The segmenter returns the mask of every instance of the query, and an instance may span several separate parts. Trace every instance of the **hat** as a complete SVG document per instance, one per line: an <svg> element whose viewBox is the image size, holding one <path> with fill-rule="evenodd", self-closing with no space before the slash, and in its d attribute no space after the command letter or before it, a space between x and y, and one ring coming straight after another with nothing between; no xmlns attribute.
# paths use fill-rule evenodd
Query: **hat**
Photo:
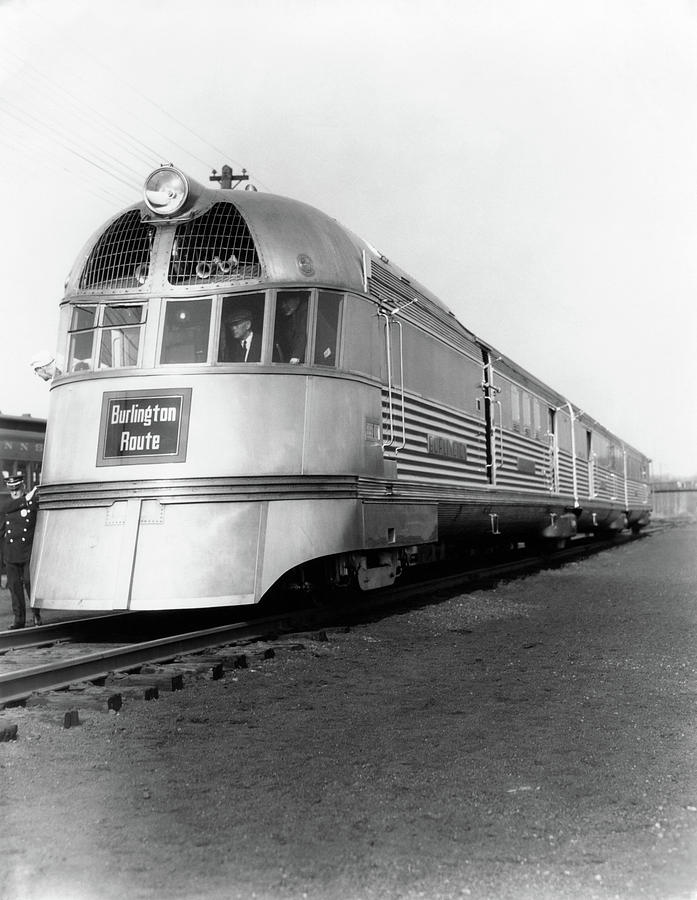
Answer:
<svg viewBox="0 0 697 900"><path fill-rule="evenodd" d="M7 487L10 491L14 490L24 484L24 476L19 472L14 475L5 474L5 480Z"/></svg>
<svg viewBox="0 0 697 900"><path fill-rule="evenodd" d="M236 324L242 321L247 321L252 322L254 317L250 310L242 308L233 310L232 312L226 315L226 323L231 325Z"/></svg>
<svg viewBox="0 0 697 900"><path fill-rule="evenodd" d="M55 360L52 354L45 352L36 354L30 363L30 366L34 369L43 368L51 365L55 363Z"/></svg>

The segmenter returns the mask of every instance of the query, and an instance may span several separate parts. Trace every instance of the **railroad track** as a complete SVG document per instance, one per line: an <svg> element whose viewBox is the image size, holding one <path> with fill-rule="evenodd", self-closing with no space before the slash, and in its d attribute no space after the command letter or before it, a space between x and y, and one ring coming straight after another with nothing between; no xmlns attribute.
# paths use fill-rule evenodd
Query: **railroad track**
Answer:
<svg viewBox="0 0 697 900"><path fill-rule="evenodd" d="M558 566L651 534L647 532L638 536L623 535L610 541L572 542L571 546L551 555L529 556L400 586L368 594L353 594L347 599L310 608L180 633L170 633L143 641L113 641L122 632L156 628L157 617L147 613L121 613L47 625L15 631L0 632L0 708L23 703L36 692L63 689L79 683L97 683L116 673L133 673L146 666L181 663L181 657L209 649L262 640L266 637L340 625L358 621L379 612L402 607L415 598L480 587L553 566ZM51 647L50 659L43 664L22 667L23 654L40 651ZM171 614L169 628L177 623L177 615Z"/></svg>

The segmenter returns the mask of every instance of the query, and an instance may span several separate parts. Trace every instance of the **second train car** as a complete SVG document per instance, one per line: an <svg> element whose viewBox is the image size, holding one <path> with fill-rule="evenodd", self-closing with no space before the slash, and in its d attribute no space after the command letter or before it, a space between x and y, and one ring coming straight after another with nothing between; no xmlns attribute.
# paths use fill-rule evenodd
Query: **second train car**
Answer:
<svg viewBox="0 0 697 900"><path fill-rule="evenodd" d="M60 315L33 560L33 605L39 608L141 610L258 603L278 581L307 580L309 574L368 590L391 584L409 566L486 541L566 540L577 533L639 528L650 519L648 458L462 325L445 305L390 260L327 215L302 202L261 192L202 187L174 166L162 166L146 177L143 200L118 214L92 235L69 276Z"/></svg>

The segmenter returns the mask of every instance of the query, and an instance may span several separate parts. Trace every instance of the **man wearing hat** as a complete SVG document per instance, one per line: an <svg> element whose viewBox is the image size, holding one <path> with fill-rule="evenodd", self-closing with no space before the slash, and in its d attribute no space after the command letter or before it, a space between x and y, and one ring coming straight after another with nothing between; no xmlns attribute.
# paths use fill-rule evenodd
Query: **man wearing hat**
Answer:
<svg viewBox="0 0 697 900"><path fill-rule="evenodd" d="M28 495L22 473L4 477L11 497L3 503L0 521L0 546L7 573L7 585L11 593L14 621L10 629L24 628L26 615L25 594L30 595L30 579L29 568L37 511L34 489ZM34 625L41 625L40 612L34 612Z"/></svg>
<svg viewBox="0 0 697 900"><path fill-rule="evenodd" d="M261 357L261 334L252 329L253 315L247 308L238 308L227 314L225 319L226 335L225 362L259 362Z"/></svg>

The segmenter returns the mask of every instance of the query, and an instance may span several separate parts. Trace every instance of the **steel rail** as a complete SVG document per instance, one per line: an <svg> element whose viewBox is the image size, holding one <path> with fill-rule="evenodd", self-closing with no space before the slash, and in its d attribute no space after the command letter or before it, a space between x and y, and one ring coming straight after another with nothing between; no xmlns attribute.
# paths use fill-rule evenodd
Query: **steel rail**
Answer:
<svg viewBox="0 0 697 900"><path fill-rule="evenodd" d="M398 606L416 596L423 596L426 591L452 590L466 586L476 586L565 563L624 543L614 539L570 548L548 557L537 556L508 561L497 565L447 575L424 582L416 582L365 595L352 595L349 600L329 606L286 612L255 620L173 635L55 662L40 666L0 675L0 708L24 700L35 691L63 688L78 681L95 680L114 672L132 669L144 664L170 661L177 656L245 639L259 639L270 632L279 633L328 625ZM59 624L29 631L56 630L74 628L90 620ZM45 638L34 643L51 643ZM626 536L627 543L637 536ZM116 614L113 618L123 618L123 614Z"/></svg>
<svg viewBox="0 0 697 900"><path fill-rule="evenodd" d="M275 616L252 623L245 622L171 636L79 656L71 660L56 661L49 664L0 675L0 706L22 701L35 691L64 688L75 682L101 678L115 671L127 670L148 663L167 662L178 655L225 644L239 638L257 637L272 625L279 626L280 616Z"/></svg>
<svg viewBox="0 0 697 900"><path fill-rule="evenodd" d="M125 621L132 613L99 614L86 618L66 620L60 622L14 630L0 631L0 654L13 649L24 649L54 643L62 640L73 641L80 632L91 628L103 626L94 623L108 622L114 624Z"/></svg>

